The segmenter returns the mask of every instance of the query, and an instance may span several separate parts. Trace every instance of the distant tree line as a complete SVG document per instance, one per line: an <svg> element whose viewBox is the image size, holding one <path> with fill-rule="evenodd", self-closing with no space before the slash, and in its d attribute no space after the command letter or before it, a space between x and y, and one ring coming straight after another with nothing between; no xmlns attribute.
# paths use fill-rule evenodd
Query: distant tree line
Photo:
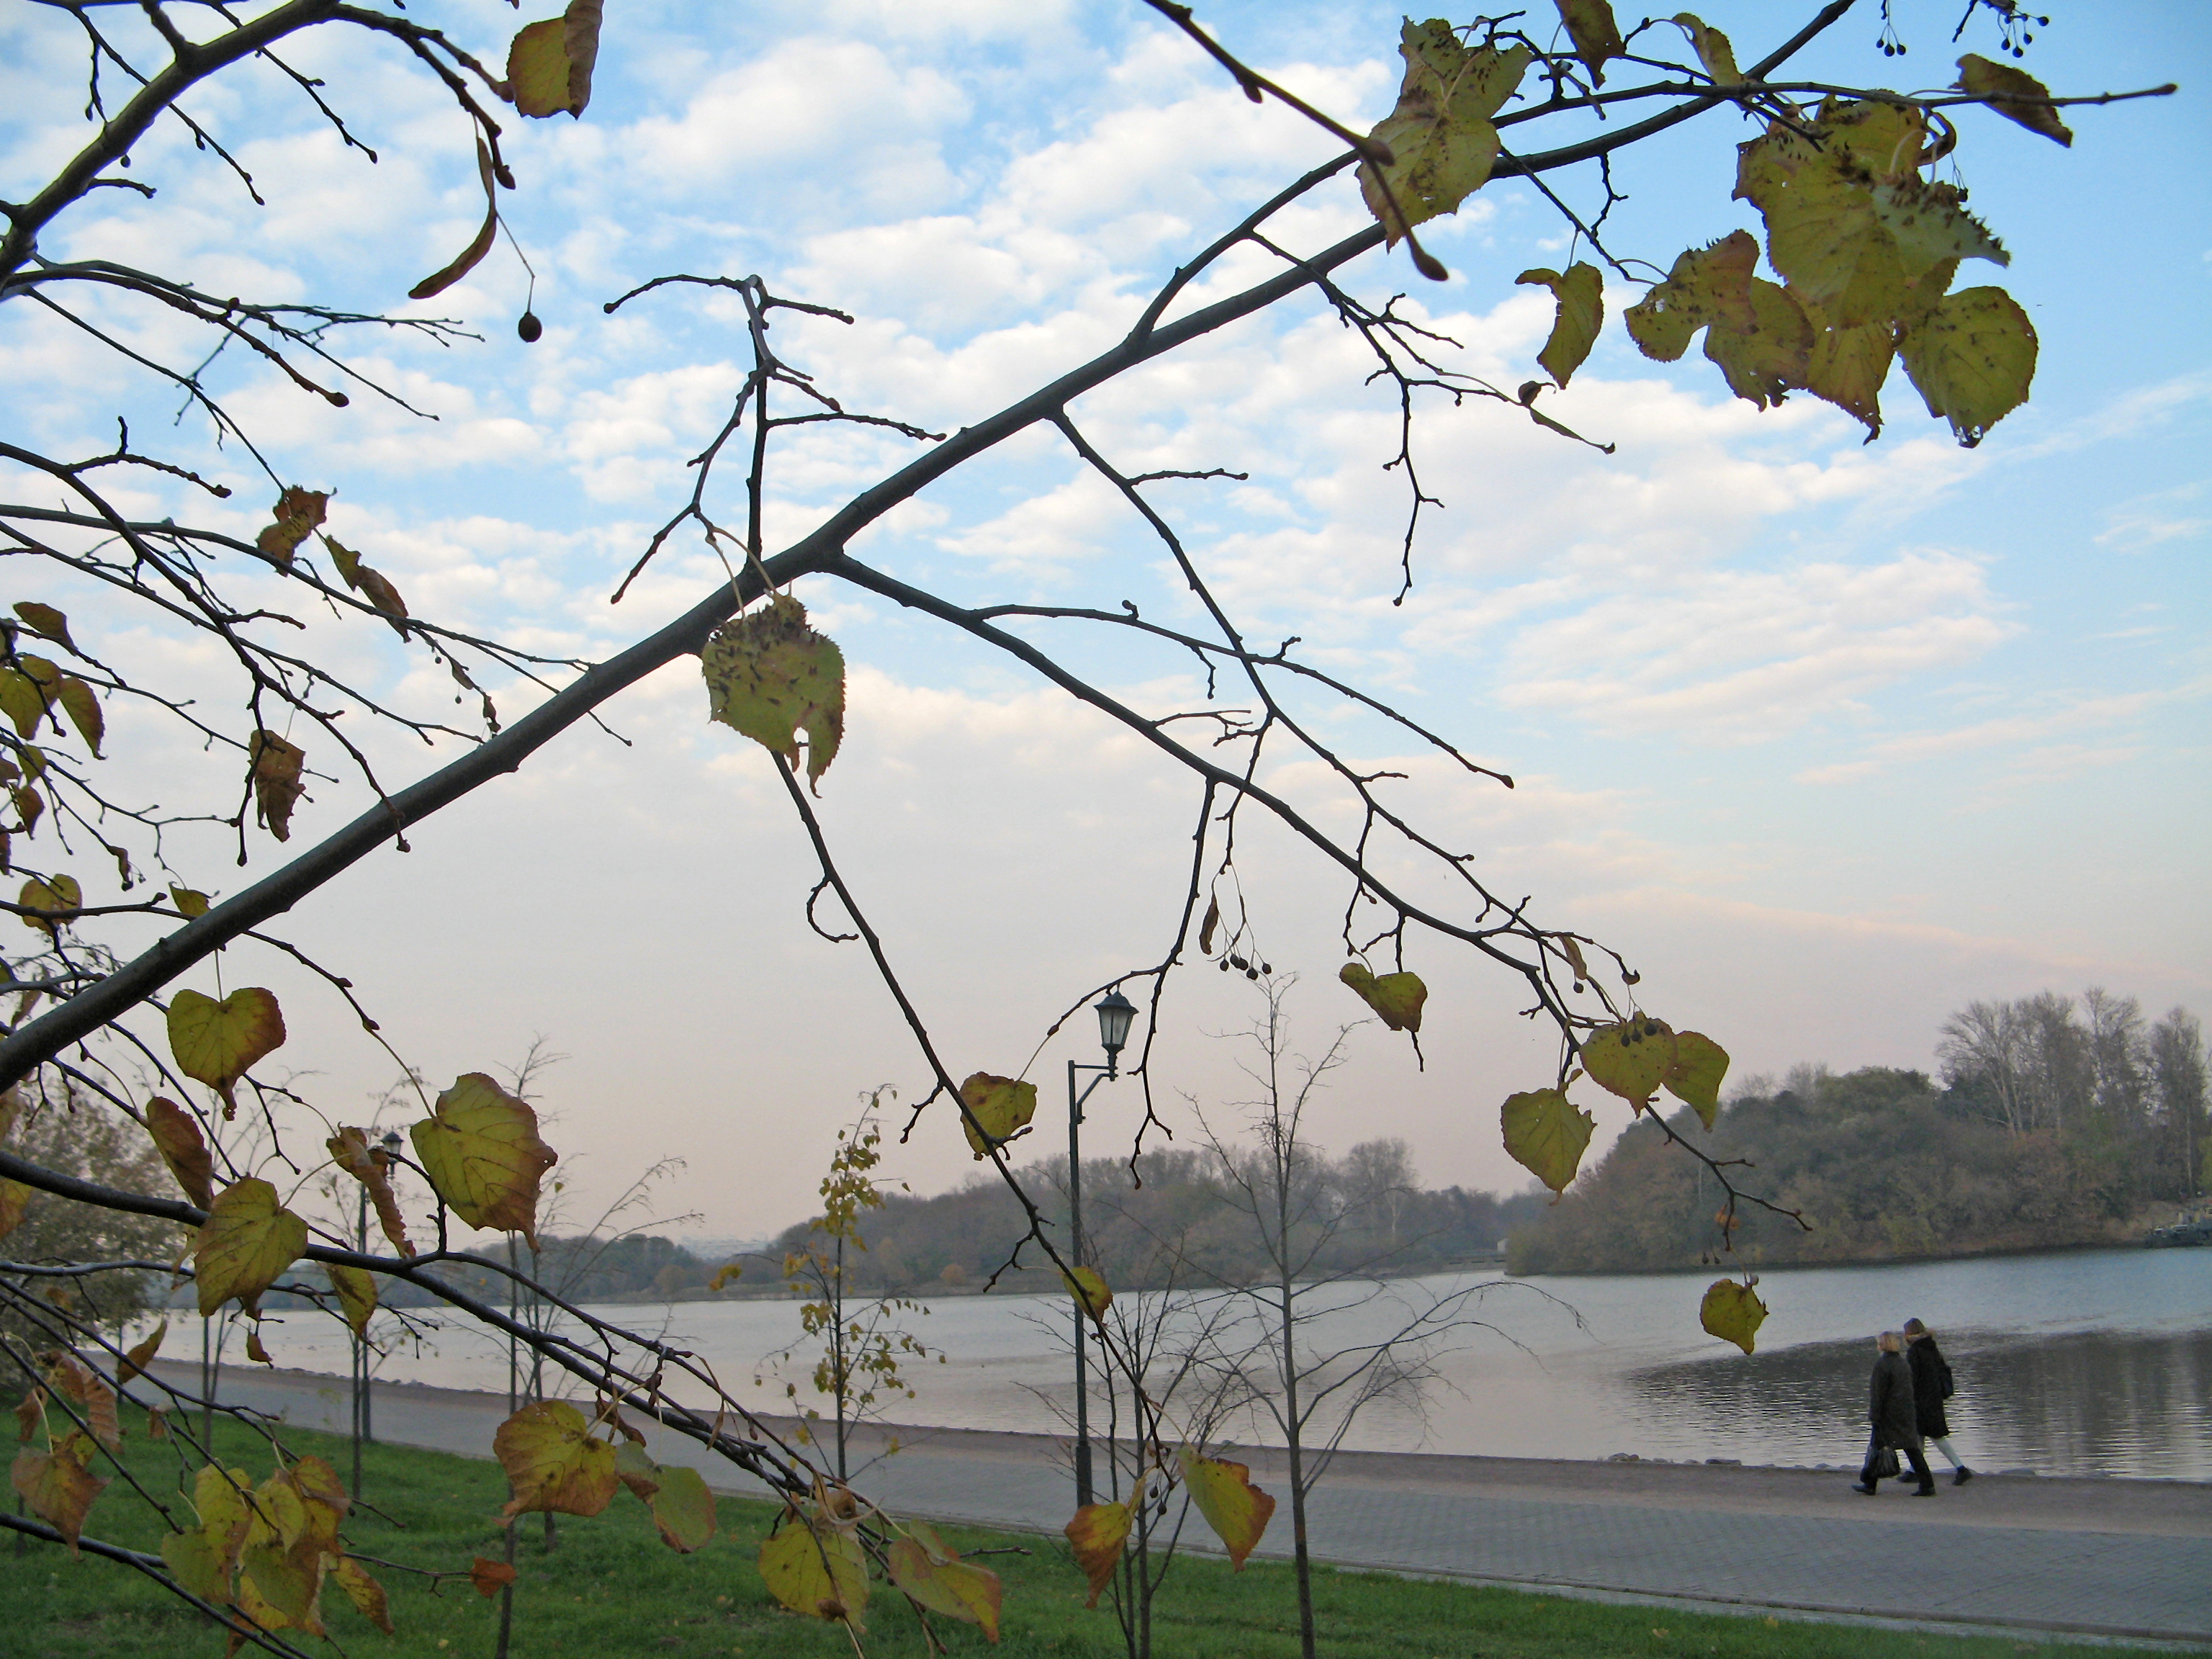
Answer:
<svg viewBox="0 0 2212 1659"><path fill-rule="evenodd" d="M1828 1262L2113 1243L2133 1237L2158 1207L2197 1202L2211 1182L2205 1053L2200 1022L2182 1008L2148 1024L2136 1000L2094 989L2077 1000L2047 993L2009 1003L1975 1003L1945 1024L1940 1082L1921 1073L1874 1066L1837 1077L1819 1067L1798 1067L1780 1087L1756 1079L1725 1105L1709 1135L1686 1109L1668 1121L1722 1158L1743 1158L1753 1166L1748 1184L1814 1224L1808 1233L1780 1217L1743 1211L1733 1237L1736 1253L1748 1263ZM1639 1121L1535 1224L1514 1231L1508 1261L1511 1272L1635 1271L1711 1262L1720 1196L1704 1170L1662 1155L1666 1139L1656 1122Z"/></svg>
<svg viewBox="0 0 2212 1659"><path fill-rule="evenodd" d="M1315 1212L1343 1217L1317 1273L1373 1270L1406 1275L1494 1257L1504 1237L1541 1212L1540 1194L1504 1196L1459 1188L1422 1188L1407 1144L1395 1139L1357 1144L1336 1159L1316 1152L1303 1158L1298 1176L1308 1186ZM1264 1276L1267 1267L1249 1227L1224 1200L1219 1177L1200 1151L1170 1149L1143 1154L1136 1162L1084 1160L1085 1260L1115 1289L1155 1287L1167 1280L1243 1284ZM892 1192L868 1220L866 1252L848 1261L857 1283L878 1290L981 1284L1002 1266L1027 1222L1003 1186L979 1177L945 1193L925 1198ZM1039 1160L1028 1171L1051 1219L1065 1230L1067 1161L1058 1156ZM1032 1290L1048 1276L1038 1270L1000 1279ZM779 1237L776 1252L801 1247L804 1224Z"/></svg>

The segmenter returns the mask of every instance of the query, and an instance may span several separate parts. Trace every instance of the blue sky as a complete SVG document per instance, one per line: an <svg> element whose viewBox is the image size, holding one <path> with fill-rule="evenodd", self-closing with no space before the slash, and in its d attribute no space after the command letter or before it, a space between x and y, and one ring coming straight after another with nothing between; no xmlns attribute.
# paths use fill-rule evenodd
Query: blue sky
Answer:
<svg viewBox="0 0 2212 1659"><path fill-rule="evenodd" d="M1299 633L1317 660L1388 695L1512 774L1513 794L1412 768L1406 798L1478 853L1497 886L1622 945L1655 1009L1726 1043L1741 1073L1800 1061L1927 1066L1948 1010L1971 998L2087 985L2207 1006L2208 27L2181 3L2053 7L2025 65L2068 94L2180 82L2179 97L2076 111L2069 151L1981 111L1962 116L1957 175L2014 261L1996 281L2033 316L2042 341L2033 400L1962 453L1893 374L1887 428L1863 447L1840 413L1806 398L1761 415L1693 353L1677 366L1643 360L1619 329L1637 289L1608 292L1610 327L1557 401L1606 458L1531 428L1497 405L1431 410L1416 440L1434 514L1409 599L1394 593L1401 486L1389 403L1314 304L1298 301L1097 396L1075 412L1131 466L1230 467L1244 483L1170 486L1162 500L1255 638ZM1332 146L1280 106L1254 108L1159 20L1132 3L822 3L732 8L639 0L612 8L592 104L581 122L520 123L503 209L537 272L535 347L515 339L522 266L504 247L437 300L400 297L467 240L482 212L464 125L394 54L333 39L302 65L325 76L367 143L372 168L263 70L217 86L194 106L262 181L257 210L220 167L164 131L133 158L151 204L106 191L49 238L48 250L162 265L223 291L461 317L482 342L367 342L368 362L441 419L434 425L367 398L341 412L243 364L216 374L289 481L336 487L333 523L419 611L538 648L596 654L692 603L720 574L696 539L677 541L620 608L606 594L689 488L684 462L719 423L743 368L733 306L680 290L605 316L600 303L657 273L759 271L778 291L848 309L854 326L794 321L779 336L847 404L945 430L972 421L1094 352L1193 249ZM691 1160L676 1206L744 1232L797 1214L849 1102L865 1087L921 1077L879 990L803 927L798 903L811 875L761 754L702 720L696 678L681 664L621 700L611 722L632 742L580 733L417 836L417 852L384 856L292 918L294 936L340 961L432 1076L512 1062L534 1035L573 1057L548 1077L556 1145L588 1154L586 1188L666 1152ZM1191 793L1126 739L1054 698L1009 664L817 583L800 591L854 665L848 744L824 786L824 819L946 1040L956 1067L1012 1070L1084 987L1162 948L1186 858ZM1138 526L1052 441L1018 439L865 536L856 552L963 598L1188 610ZM1431 1180L1512 1185L1494 1106L1547 1053L1516 1018L1510 986L1437 951L1417 963L1434 987L1428 1061L1367 1032L1333 1097L1323 1139L1402 1133ZM1527 188L1501 182L1428 238L1453 280L1371 255L1346 274L1378 302L1395 292L1510 387L1534 373L1550 298L1512 278L1568 243L1555 216ZM187 419L24 306L0 316L0 380L56 387L7 419L48 449L104 441L118 411L240 495L190 509L250 532L271 492ZM1201 9L1254 63L1356 125L1387 113L1397 82L1396 12L1299 0ZM1696 123L1624 161L1608 243L1662 267L1683 247L1757 226L1730 200L1735 143L1749 134L1732 112ZM61 20L31 6L0 21L0 193L15 197L76 141L82 57ZM1316 1031L1358 1011L1330 980L1340 894L1286 847L1256 836L1243 870L1262 939L1279 967L1304 973L1297 1013ZM1978 20L1958 47L1954 0L1901 0L1901 60L1875 52L1872 0L1801 63L1808 77L1870 84L1942 85L1995 28ZM770 540L787 540L912 452L906 441L816 431L786 452ZM1215 975L1190 976L1161 1060L1162 1097L1232 1094L1235 1029L1249 1006ZM332 1111L382 1085L389 1066L302 985L285 991L298 1063ZM1115 687L1155 700L1189 697L1188 665L1070 646ZM395 695L435 700L434 678L388 640L332 640ZM901 1168L918 1188L957 1177L966 1161L949 1123L924 1127ZM488 0L422 9L495 56L516 15ZM1799 7L1712 5L1748 63ZM1284 223L1317 247L1356 227L1348 181ZM302 834L331 830L356 809L343 791L301 809ZM1332 728L1356 751L1395 760L1389 738L1355 720ZM161 319L116 314L137 338L178 347Z"/></svg>

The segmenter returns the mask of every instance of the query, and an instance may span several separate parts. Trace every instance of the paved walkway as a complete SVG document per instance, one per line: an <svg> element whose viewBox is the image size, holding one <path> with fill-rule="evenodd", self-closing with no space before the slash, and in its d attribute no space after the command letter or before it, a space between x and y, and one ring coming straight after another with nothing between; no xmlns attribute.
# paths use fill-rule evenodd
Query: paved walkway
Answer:
<svg viewBox="0 0 2212 1659"><path fill-rule="evenodd" d="M1345 1565L1481 1581L1560 1593L1632 1597L1706 1607L2073 1635L2212 1648L2212 1484L1986 1475L1923 1502L1890 1485L1873 1501L1850 1491L1845 1474L1808 1470L1346 1453L1309 1501L1310 1529L1317 1558ZM1030 1531L1056 1532L1073 1508L1065 1444L1038 1436L904 1428L900 1451L854 1483L896 1513ZM503 1397L380 1382L373 1403L377 1438L483 1457L506 1406ZM347 1431L345 1382L308 1373L224 1369L220 1395L311 1427ZM653 1431L653 1455L699 1467L720 1492L759 1492L748 1478L678 1437ZM1246 1452L1256 1483L1280 1496L1285 1482L1279 1453ZM1287 1553L1287 1510L1282 1510L1261 1554ZM155 1370L190 1388L198 1367L157 1362Z"/></svg>

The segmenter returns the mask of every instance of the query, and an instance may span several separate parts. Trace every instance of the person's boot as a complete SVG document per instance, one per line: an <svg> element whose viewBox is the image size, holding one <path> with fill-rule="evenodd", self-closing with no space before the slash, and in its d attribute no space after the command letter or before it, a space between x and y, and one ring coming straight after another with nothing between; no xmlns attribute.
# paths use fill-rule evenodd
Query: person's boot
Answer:
<svg viewBox="0 0 2212 1659"><path fill-rule="evenodd" d="M1878 1486L1875 1479L1863 1479L1858 1482L1854 1483L1851 1489L1865 1496L1873 1497L1877 1495Z"/></svg>
<svg viewBox="0 0 2212 1659"><path fill-rule="evenodd" d="M1936 1495L1936 1488L1932 1475L1921 1482L1912 1495L1917 1498L1931 1498Z"/></svg>
<svg viewBox="0 0 2212 1659"><path fill-rule="evenodd" d="M1954 1486L1962 1486L1973 1477L1973 1473L1969 1467L1961 1465L1954 1472L1952 1483Z"/></svg>

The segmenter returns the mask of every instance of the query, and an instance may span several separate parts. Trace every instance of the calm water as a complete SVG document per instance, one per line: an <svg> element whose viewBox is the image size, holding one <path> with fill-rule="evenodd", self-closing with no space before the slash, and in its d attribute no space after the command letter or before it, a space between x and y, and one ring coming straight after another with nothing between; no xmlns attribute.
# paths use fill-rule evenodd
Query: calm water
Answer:
<svg viewBox="0 0 2212 1659"><path fill-rule="evenodd" d="M1613 1455L1780 1464L1856 1463L1875 1331L1918 1316L1937 1332L1958 1377L1949 1414L1960 1453L1980 1468L2212 1480L2212 1250L2116 1250L1923 1264L1776 1271L1762 1276L1759 1291L1772 1311L1750 1357L1699 1331L1695 1310L1711 1273L1510 1280L1479 1293L1467 1310L1494 1328L1458 1330L1441 1346L1417 1401L1380 1402L1357 1422L1346 1443L1372 1449L1596 1459ZM914 1370L920 1396L890 1414L902 1422L1054 1432L1069 1401L1063 1299L962 1297L942 1299L912 1327L948 1360ZM760 1359L796 1339L795 1305L758 1301L602 1310L630 1328L666 1334L707 1358L726 1382L748 1385ZM507 1383L505 1347L450 1329L423 1351L392 1353L379 1368L381 1377L503 1391ZM1358 1286L1313 1326L1312 1340L1333 1345L1376 1340L1403 1321L1411 1301L1484 1282L1441 1276L1393 1287ZM297 1315L264 1335L276 1363L343 1374L348 1363L339 1328ZM1247 1422L1237 1437L1269 1438ZM780 1404L779 1382L757 1393Z"/></svg>

